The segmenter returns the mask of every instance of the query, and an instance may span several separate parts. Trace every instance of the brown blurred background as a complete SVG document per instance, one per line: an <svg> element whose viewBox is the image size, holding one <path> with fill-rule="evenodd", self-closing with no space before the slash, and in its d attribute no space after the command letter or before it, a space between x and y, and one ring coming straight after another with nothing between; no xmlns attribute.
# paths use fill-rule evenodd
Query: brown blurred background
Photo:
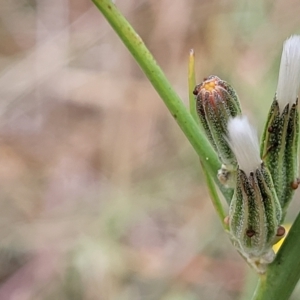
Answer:
<svg viewBox="0 0 300 300"><path fill-rule="evenodd" d="M250 299L248 292L254 290L252 272L232 247L222 228L210 201L196 155L156 93L135 62L101 14L89 0L0 0L0 276L0 300L48 300L52 299L89 300L134 300L138 299L153 300L207 299L212 300ZM260 131L276 88L277 74L283 41L292 34L300 33L300 2L296 0L257 1L203 0L172 1L168 0L124 0L115 2L152 52L183 101L187 103L187 61L190 48L194 48L196 55L197 82L209 75L214 74L231 83L239 94L243 109ZM287 219L291 222L300 208L298 192ZM292 299L299 299L300 295L296 290Z"/></svg>

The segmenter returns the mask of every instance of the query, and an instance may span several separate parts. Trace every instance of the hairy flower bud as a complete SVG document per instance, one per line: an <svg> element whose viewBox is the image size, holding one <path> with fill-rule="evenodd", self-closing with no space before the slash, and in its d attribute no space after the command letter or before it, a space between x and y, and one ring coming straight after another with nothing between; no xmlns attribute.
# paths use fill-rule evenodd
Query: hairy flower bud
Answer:
<svg viewBox="0 0 300 300"><path fill-rule="evenodd" d="M239 115L241 112L239 101L236 93L230 85L216 76L212 75L196 86L194 92L196 96L196 102L197 112L205 133L218 155L221 162L228 170L236 168L236 159L230 147L226 138L227 134L227 125L229 118Z"/></svg>
<svg viewBox="0 0 300 300"><path fill-rule="evenodd" d="M265 164L268 168L272 176L278 198L280 202L283 212L283 219L287 208L293 196L294 190L297 186L298 166L298 156L299 142L298 144L299 128L298 95L300 83L300 36L291 36L284 44L280 67L277 91L270 109L262 138L261 149L261 155Z"/></svg>
<svg viewBox="0 0 300 300"><path fill-rule="evenodd" d="M247 117L237 117L228 121L228 129L229 143L237 159L238 165L234 195L229 208L229 228L233 244L247 261L253 267L261 274L265 271L266 264L271 262L274 257L272 246L278 238L278 228L280 228L281 214L281 207L277 197L271 175L260 159L258 139L254 129L248 122Z"/></svg>

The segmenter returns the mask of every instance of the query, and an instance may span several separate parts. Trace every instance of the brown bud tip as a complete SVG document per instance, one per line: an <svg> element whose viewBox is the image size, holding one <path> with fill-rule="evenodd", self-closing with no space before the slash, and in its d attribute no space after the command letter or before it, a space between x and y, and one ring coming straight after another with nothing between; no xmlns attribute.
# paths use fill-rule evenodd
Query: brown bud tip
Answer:
<svg viewBox="0 0 300 300"><path fill-rule="evenodd" d="M291 183L291 188L295 190L298 188L300 181L300 180L298 177L296 180Z"/></svg>
<svg viewBox="0 0 300 300"><path fill-rule="evenodd" d="M214 75L212 75L204 79L204 81L196 86L197 94L197 102L202 106L208 106L217 110L221 107L220 112L224 109L224 104L226 107L226 111L229 110L230 112L230 118L238 113L235 111L231 114L232 105L236 105L237 97L235 92L226 82L222 80L218 77ZM229 117L226 112L226 117Z"/></svg>
<svg viewBox="0 0 300 300"><path fill-rule="evenodd" d="M279 226L277 230L276 236L281 237L283 237L285 234L285 228L283 226Z"/></svg>
<svg viewBox="0 0 300 300"><path fill-rule="evenodd" d="M255 235L255 231L253 229L249 229L246 231L246 235L251 238L252 237Z"/></svg>

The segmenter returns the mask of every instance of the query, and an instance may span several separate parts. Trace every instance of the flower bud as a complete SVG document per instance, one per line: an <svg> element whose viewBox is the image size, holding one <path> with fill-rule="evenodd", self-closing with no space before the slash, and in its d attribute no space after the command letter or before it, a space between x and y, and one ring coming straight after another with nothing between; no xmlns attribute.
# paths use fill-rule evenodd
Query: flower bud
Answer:
<svg viewBox="0 0 300 300"><path fill-rule="evenodd" d="M280 67L277 91L270 109L262 138L261 151L261 155L265 164L270 171L275 186L276 192L282 208L284 218L287 207L291 200L294 194L295 184L298 174L298 156L299 142L298 144L299 128L298 95L300 83L300 36L291 36L284 44Z"/></svg>
<svg viewBox="0 0 300 300"><path fill-rule="evenodd" d="M249 123L246 117L237 117L228 121L228 129L229 143L237 159L238 165L234 195L229 208L229 229L232 241L234 245L241 254L256 271L260 273L264 273L266 264L271 262L274 257L272 246L278 238L277 234L281 219L281 207L277 197L271 175L261 160L259 154L259 145L256 133Z"/></svg>
<svg viewBox="0 0 300 300"><path fill-rule="evenodd" d="M227 125L229 118L239 115L241 112L239 101L236 93L230 85L216 76L212 75L196 86L194 92L196 96L196 106L198 115L206 135L217 153L225 169L231 170L236 168L236 159L226 139L227 133Z"/></svg>

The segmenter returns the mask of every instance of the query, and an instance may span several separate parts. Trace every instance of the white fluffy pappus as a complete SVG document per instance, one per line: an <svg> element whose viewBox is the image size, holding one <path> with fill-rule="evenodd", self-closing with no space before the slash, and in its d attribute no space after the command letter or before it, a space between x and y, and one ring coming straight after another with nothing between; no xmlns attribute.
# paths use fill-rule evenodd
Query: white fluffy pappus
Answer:
<svg viewBox="0 0 300 300"><path fill-rule="evenodd" d="M284 42L280 65L278 82L277 89L277 97L279 105L281 112L285 106L289 103L291 104L295 103L298 95L300 84L300 36L297 35L292 36Z"/></svg>
<svg viewBox="0 0 300 300"><path fill-rule="evenodd" d="M229 120L228 125L228 141L231 148L235 155L240 169L244 171L247 175L256 170L260 166L261 162L259 151L259 143L256 131L254 127L250 125L250 124L246 116L239 116Z"/></svg>

